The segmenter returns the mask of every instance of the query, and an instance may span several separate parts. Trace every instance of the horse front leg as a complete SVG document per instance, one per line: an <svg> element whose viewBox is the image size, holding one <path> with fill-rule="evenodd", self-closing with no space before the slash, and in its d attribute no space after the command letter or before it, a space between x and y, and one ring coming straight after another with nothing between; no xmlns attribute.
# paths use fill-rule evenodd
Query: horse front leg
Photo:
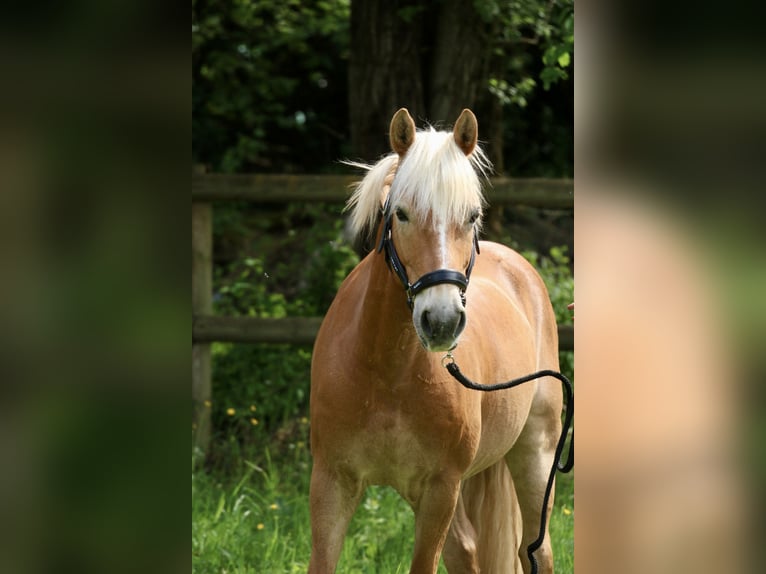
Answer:
<svg viewBox="0 0 766 574"><path fill-rule="evenodd" d="M332 471L316 461L312 470L310 489L310 502L312 545L308 574L333 574L339 560L347 528L364 490L361 481L348 475Z"/></svg>
<svg viewBox="0 0 766 574"><path fill-rule="evenodd" d="M436 574L439 560L458 500L460 485L460 476L450 479L440 477L432 479L427 484L415 506L415 544L413 557L410 574Z"/></svg>

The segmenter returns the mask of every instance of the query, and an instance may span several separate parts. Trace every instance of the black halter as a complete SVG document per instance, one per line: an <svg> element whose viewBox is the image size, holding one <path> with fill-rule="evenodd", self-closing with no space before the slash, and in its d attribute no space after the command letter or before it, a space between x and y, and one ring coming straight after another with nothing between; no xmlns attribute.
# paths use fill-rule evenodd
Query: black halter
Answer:
<svg viewBox="0 0 766 574"><path fill-rule="evenodd" d="M392 220L393 214L389 209L389 198L383 208L384 225L380 241L376 249L379 254L384 249L387 264L400 280L406 292L408 306L412 309L414 305L414 299L417 294L429 287L440 284L453 284L459 287L461 299L464 307L466 302L466 291L474 264L476 254L480 253L478 235L474 228L473 244L470 259L465 274L450 269L440 269L425 274L413 283L410 283L406 270L397 253L392 238Z"/></svg>

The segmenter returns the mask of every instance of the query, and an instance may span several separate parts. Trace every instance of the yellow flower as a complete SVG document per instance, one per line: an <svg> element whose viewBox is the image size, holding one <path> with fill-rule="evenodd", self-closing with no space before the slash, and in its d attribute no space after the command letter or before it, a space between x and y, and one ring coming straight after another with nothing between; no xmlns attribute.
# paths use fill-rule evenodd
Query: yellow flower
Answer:
<svg viewBox="0 0 766 574"><path fill-rule="evenodd" d="M563 507L562 510L565 515L570 515L572 512L569 508L565 507Z"/></svg>
<svg viewBox="0 0 766 574"><path fill-rule="evenodd" d="M258 419L254 418L251 418L250 421L253 426L258 425L259 423Z"/></svg>
<svg viewBox="0 0 766 574"><path fill-rule="evenodd" d="M271 504L269 508L272 510L277 510L279 508L278 504L274 503L272 504Z"/></svg>
<svg viewBox="0 0 766 574"><path fill-rule="evenodd" d="M250 407L250 411L253 412L257 411L256 410L256 406L255 405L251 405Z"/></svg>
<svg viewBox="0 0 766 574"><path fill-rule="evenodd" d="M301 424L305 424L304 425L309 423L309 421L307 417L302 417L300 420Z"/></svg>
<svg viewBox="0 0 766 574"><path fill-rule="evenodd" d="M227 415L230 416L234 416L236 411L235 410L234 408L228 408L226 411Z"/></svg>
<svg viewBox="0 0 766 574"><path fill-rule="evenodd" d="M205 400L203 404L204 404L205 407L210 408L212 406L212 402L209 400Z"/></svg>
<svg viewBox="0 0 766 574"><path fill-rule="evenodd" d="M258 525L257 523L257 530L263 530L265 527L263 523L259 523Z"/></svg>

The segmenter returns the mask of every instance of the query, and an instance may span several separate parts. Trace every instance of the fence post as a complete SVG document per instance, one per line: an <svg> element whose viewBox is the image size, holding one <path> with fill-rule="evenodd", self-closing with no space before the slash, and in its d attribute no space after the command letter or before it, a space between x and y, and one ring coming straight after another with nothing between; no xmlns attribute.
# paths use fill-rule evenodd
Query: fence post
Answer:
<svg viewBox="0 0 766 574"><path fill-rule="evenodd" d="M208 202L196 202L192 201L192 315L208 315L212 313L212 205ZM211 407L211 356L210 343L192 343L192 418L195 453L200 452L205 456L210 442ZM205 173L205 166L193 166L194 173Z"/></svg>

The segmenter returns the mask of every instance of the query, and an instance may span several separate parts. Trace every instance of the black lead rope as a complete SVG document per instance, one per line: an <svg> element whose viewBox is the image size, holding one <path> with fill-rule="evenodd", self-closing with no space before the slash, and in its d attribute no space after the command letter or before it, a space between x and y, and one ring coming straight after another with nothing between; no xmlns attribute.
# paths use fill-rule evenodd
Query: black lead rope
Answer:
<svg viewBox="0 0 766 574"><path fill-rule="evenodd" d="M546 524L546 512L552 488L556 470L566 473L572 469L574 462L573 444L574 440L573 435L570 444L569 453L565 464L559 465L561 457L573 417L574 406L572 385L568 378L559 372L551 370L543 370L515 379L506 382L490 385L484 385L475 383L464 376L455 362L453 356L449 352L445 359L451 360L445 366L449 373L466 388L486 392L508 389L533 380L547 376L553 377L561 381L566 394L566 406L561 433L555 451L553 464L548 478L542 506L539 536L527 547L527 552L532 568L532 574L537 574L538 570L537 562L533 554L541 545L544 539Z"/></svg>

